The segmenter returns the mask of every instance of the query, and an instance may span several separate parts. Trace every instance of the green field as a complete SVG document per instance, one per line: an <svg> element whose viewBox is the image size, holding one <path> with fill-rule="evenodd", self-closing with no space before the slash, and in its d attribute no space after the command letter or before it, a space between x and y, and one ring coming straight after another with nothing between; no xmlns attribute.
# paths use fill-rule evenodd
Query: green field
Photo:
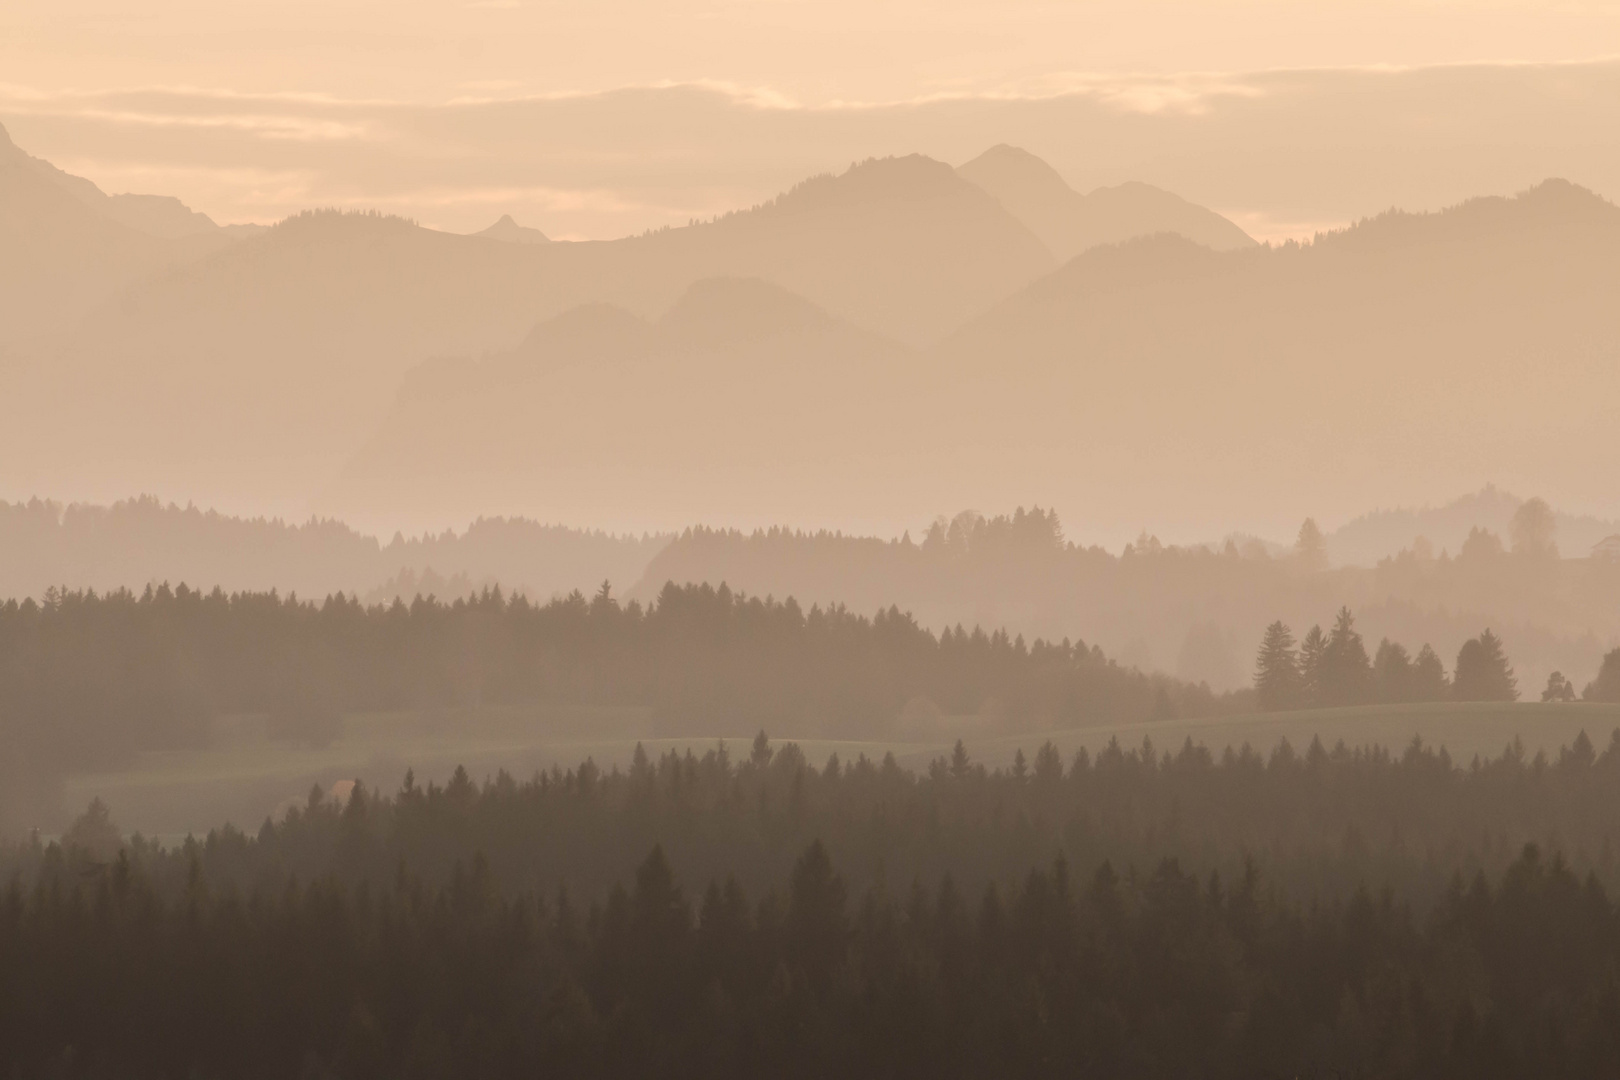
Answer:
<svg viewBox="0 0 1620 1080"><path fill-rule="evenodd" d="M440 713L357 714L345 718L340 737L324 748L299 748L265 741L250 717L222 721L215 747L206 750L146 754L124 771L71 777L65 796L75 809L99 796L109 804L122 828L173 839L229 821L249 828L306 796L311 787L355 778L392 790L410 767L423 779L442 780L460 763L480 779L503 768L521 778L555 763L570 768L589 756L605 769L628 762L638 741L653 755L670 750L704 752L720 741L714 736L652 737L647 710L594 708L460 710ZM1147 736L1159 752L1180 748L1188 738L1215 751L1247 744L1267 754L1285 738L1300 752L1317 736L1329 747L1378 745L1401 751L1416 737L1431 746L1443 746L1462 765L1476 756L1497 756L1517 738L1531 757L1540 750L1554 756L1584 731L1601 752L1620 723L1620 705L1438 704L1339 709L1091 726L1080 729L991 734L970 718L954 718L933 735L878 741L795 739L791 732L771 732L773 742L795 741L817 765L835 752L848 761L861 753L876 759L892 751L903 765L920 769L963 737L973 758L993 766L1010 763L1020 748L1029 756L1048 739L1068 757L1083 747L1094 754L1116 737L1123 747L1137 748ZM734 755L746 754L748 738L740 735L726 739Z"/></svg>

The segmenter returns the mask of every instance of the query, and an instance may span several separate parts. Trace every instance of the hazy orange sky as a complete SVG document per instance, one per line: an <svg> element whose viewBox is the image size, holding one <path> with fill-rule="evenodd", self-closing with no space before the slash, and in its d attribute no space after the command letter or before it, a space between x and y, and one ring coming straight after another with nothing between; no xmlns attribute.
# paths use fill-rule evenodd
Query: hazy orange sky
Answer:
<svg viewBox="0 0 1620 1080"><path fill-rule="evenodd" d="M1397 203L1422 208L1565 174L1612 197L1620 192L1614 118L1619 66L1592 62L1620 55L1620 3L1277 2L969 2L754 0L236 3L13 0L0 13L0 120L23 147L111 190L174 194L222 221L272 221L309 205L377 207L460 232L479 228L506 212L557 237L610 237L754 203L809 173L845 166L852 158L918 150L958 163L996 141L1016 141L1051 161L1078 187L1144 178L1217 208L1263 239L1306 234Z"/></svg>

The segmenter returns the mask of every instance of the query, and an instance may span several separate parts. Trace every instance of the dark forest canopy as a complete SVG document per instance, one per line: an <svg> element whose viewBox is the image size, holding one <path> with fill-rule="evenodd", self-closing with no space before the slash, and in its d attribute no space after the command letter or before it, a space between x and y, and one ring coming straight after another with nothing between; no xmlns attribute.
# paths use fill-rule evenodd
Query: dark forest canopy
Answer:
<svg viewBox="0 0 1620 1080"><path fill-rule="evenodd" d="M564 898L495 897L477 859L441 889L425 889L403 872L389 888L359 891L325 880L252 901L205 891L167 902L123 862L94 883L60 882L0 898L0 1068L27 1076L410 1077L823 1077L1140 1076L1609 1077L1619 1070L1620 913L1606 891L1531 847L1499 879L1458 879L1434 913L1420 919L1401 901L1359 893L1346 902L1314 908L1275 903L1254 876L1200 879L1168 860L1140 877L1058 861L1006 889L964 895L948 877L901 896L851 896L821 844L810 845L778 888L760 899L734 884L682 881L654 848L625 887L584 911Z"/></svg>
<svg viewBox="0 0 1620 1080"><path fill-rule="evenodd" d="M15 773L36 777L116 764L137 751L205 745L216 714L265 713L283 731L315 730L343 713L545 703L634 706L650 710L654 729L684 735L747 735L762 726L803 736L877 737L892 730L909 703L920 715L981 714L1021 730L1173 715L1190 716L1245 710L1247 698L1121 667L1084 643L1052 643L957 627L935 635L895 608L868 618L839 607L823 608L736 594L723 586L667 586L652 605L619 604L604 585L592 600L578 593L542 605L495 590L449 604L427 599L367 607L340 594L315 603L273 593L201 593L183 586L134 593L48 592L45 601L0 604L0 733Z"/></svg>
<svg viewBox="0 0 1620 1080"><path fill-rule="evenodd" d="M229 830L171 852L109 838L104 819L81 822L66 847L31 844L6 852L12 883L0 901L0 1067L28 1076L507 1076L549 1070L577 1076L1013 1075L1494 1077L1615 1075L1620 930L1607 832L1616 815L1620 740L1599 756L1584 738L1555 764L1507 755L1463 770L1432 752L1280 751L1271 758L1117 750L1065 765L1044 749L1030 766L987 773L962 752L921 776L868 760L817 767L760 739L744 760L666 756L605 777L588 766L538 779L353 793L343 805L319 798L252 837ZM1559 833L1572 848L1605 842L1600 861L1520 847L1525 832Z"/></svg>
<svg viewBox="0 0 1620 1080"><path fill-rule="evenodd" d="M1245 747L1214 754L1202 747L1110 746L1065 760L1049 742L1019 753L1011 767L988 769L963 744L919 773L866 755L811 762L795 743L771 743L762 732L751 741L653 758L638 751L628 769L603 770L590 760L517 779L503 773L478 781L460 769L444 786L407 777L392 793L356 785L345 794L314 788L306 802L252 830L228 826L168 849L120 837L104 806L92 806L63 837L67 857L107 863L123 846L160 889L180 896L189 886L192 863L212 888L278 893L293 879L389 885L402 863L431 886L444 885L475 851L485 859L491 886L504 895L567 888L579 898L601 897L658 843L681 876L700 882L731 875L756 893L774 886L803 846L819 838L837 850L840 871L856 888L899 890L949 873L967 889L1012 883L1059 852L1077 866L1102 862L1144 869L1169 856L1199 874L1239 875L1250 860L1291 898L1343 899L1358 887L1389 888L1421 907L1437 901L1453 874L1502 871L1526 842L1556 844L1576 868L1620 888L1620 733L1600 752L1584 734L1552 760L1511 745L1495 758L1464 763L1415 742L1403 751L1281 744L1266 758ZM65 853L36 839L0 849L0 883L13 873L34 881Z"/></svg>

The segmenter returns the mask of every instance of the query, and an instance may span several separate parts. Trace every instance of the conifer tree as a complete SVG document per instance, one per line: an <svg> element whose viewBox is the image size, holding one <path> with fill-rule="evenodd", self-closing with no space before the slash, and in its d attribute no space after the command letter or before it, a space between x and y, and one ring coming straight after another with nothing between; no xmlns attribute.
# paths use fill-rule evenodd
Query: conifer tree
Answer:
<svg viewBox="0 0 1620 1080"><path fill-rule="evenodd" d="M1319 703L1324 706L1343 706L1363 704L1370 698L1371 678L1371 664L1361 636L1355 629L1353 616L1348 607L1341 607L1323 652L1318 679Z"/></svg>
<svg viewBox="0 0 1620 1080"><path fill-rule="evenodd" d="M1597 677L1585 687L1582 696L1583 700L1594 702L1620 703L1620 648L1616 648L1605 655Z"/></svg>
<svg viewBox="0 0 1620 1080"><path fill-rule="evenodd" d="M1576 698L1574 687L1567 678L1559 671L1555 671L1550 674L1540 700L1545 703L1560 702L1573 702Z"/></svg>
<svg viewBox="0 0 1620 1080"><path fill-rule="evenodd" d="M1432 647L1425 642L1414 660L1410 677L1410 690L1408 700L1414 702L1433 702L1446 700L1450 695L1450 685L1442 661Z"/></svg>
<svg viewBox="0 0 1620 1080"><path fill-rule="evenodd" d="M1257 658L1254 682L1259 708L1263 711L1280 711L1298 707L1301 697L1301 678L1294 638L1289 627L1279 620L1267 626Z"/></svg>
<svg viewBox="0 0 1620 1080"><path fill-rule="evenodd" d="M1313 518L1306 518L1301 526L1296 540L1295 555L1301 569L1309 573L1313 573L1325 569L1328 563L1325 539L1319 527Z"/></svg>
<svg viewBox="0 0 1620 1080"><path fill-rule="evenodd" d="M1319 707L1322 699L1321 688L1322 668L1328 640L1319 626L1313 626L1301 642L1299 652L1300 698L1303 707Z"/></svg>
<svg viewBox="0 0 1620 1080"><path fill-rule="evenodd" d="M1390 641L1386 638L1381 641L1373 661L1374 695L1378 701L1386 703L1400 703L1412 701L1413 664L1410 655L1404 646Z"/></svg>
<svg viewBox="0 0 1620 1080"><path fill-rule="evenodd" d="M1464 643L1458 656L1453 684L1453 696L1457 701L1500 702L1516 701L1518 697L1517 684L1500 640L1487 628L1480 636Z"/></svg>

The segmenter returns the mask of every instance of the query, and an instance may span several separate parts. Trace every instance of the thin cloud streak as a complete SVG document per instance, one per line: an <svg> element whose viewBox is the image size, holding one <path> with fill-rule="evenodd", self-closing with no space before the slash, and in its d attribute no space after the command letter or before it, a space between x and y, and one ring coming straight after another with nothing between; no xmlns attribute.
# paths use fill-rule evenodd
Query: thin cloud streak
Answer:
<svg viewBox="0 0 1620 1080"><path fill-rule="evenodd" d="M957 164L1000 141L1022 146L1051 162L1079 189L1143 180L1205 205L1239 208L1262 238L1296 238L1321 223L1341 223L1389 207L1434 208L1480 192L1510 193L1550 176L1564 176L1612 196L1620 188L1620 62L1191 72L1175 75L1052 72L990 90L963 90L876 101L807 102L772 89L722 80L629 84L610 91L459 94L436 101L151 85L95 92L0 83L0 117L22 148L53 161L103 162L89 178L110 187L150 175L153 193L173 194L219 221L266 221L312 205L383 207L457 231L474 231L503 211L554 236L613 238L753 205L816 173L838 171L863 158L916 151ZM299 186L232 181L230 169L301 177ZM1413 117L1456 133L1457 146L1437 147Z"/></svg>

